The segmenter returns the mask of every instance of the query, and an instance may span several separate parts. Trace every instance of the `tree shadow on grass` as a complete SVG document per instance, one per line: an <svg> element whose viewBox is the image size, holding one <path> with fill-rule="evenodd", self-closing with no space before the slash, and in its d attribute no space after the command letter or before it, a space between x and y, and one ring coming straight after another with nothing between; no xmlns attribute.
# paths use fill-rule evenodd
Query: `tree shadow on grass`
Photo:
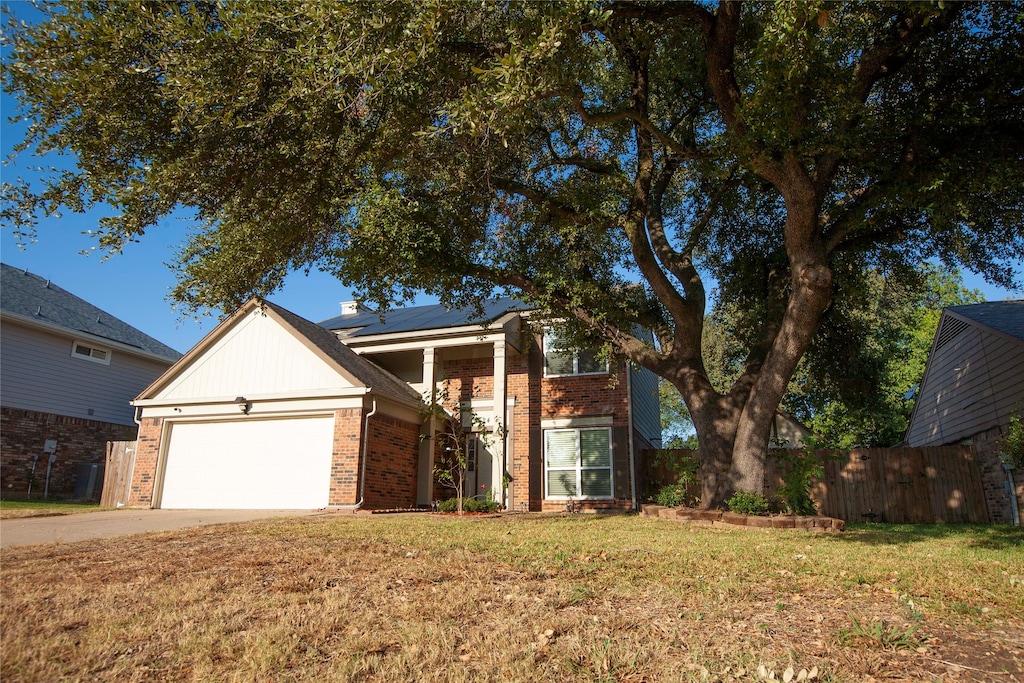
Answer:
<svg viewBox="0 0 1024 683"><path fill-rule="evenodd" d="M966 547L991 550L1007 550L1017 548L1024 550L1024 528L1006 525L988 524L902 524L880 523L857 523L847 525L845 532L833 536L836 540L867 545L903 545L920 542L950 538L961 539Z"/></svg>

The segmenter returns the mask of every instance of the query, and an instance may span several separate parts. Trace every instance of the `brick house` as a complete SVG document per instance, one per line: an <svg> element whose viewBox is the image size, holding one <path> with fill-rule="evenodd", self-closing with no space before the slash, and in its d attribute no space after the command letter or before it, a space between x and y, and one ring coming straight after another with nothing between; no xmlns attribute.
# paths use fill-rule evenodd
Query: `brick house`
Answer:
<svg viewBox="0 0 1024 683"><path fill-rule="evenodd" d="M46 474L49 465L48 494L59 497L98 498L102 488L106 441L134 439L138 430L130 400L181 356L178 352L46 279L3 263L0 267L0 331L3 347L0 357L0 484L4 498L25 498L31 485L31 497L41 497L47 487Z"/></svg>
<svg viewBox="0 0 1024 683"><path fill-rule="evenodd" d="M564 347L552 330L530 321L530 312L511 299L487 301L482 311L449 310L437 305L396 310L383 317L343 303L341 315L315 325L272 304L252 300L227 320L135 400L143 414L131 504L159 507L352 507L379 508L423 506L454 493L435 482L434 471L440 458L436 421L424 418L422 398L444 389L451 410L479 416L477 421L464 420L468 468L465 495L491 496L509 510L624 509L636 508L635 461L642 449L660 446L657 381L652 373ZM318 429L333 436L307 442L299 440Z"/></svg>

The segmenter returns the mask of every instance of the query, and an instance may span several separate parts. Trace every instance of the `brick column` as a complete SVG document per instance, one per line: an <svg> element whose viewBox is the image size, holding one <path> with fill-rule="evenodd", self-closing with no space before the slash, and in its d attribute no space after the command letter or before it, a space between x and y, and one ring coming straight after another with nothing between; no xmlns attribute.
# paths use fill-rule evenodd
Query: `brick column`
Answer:
<svg viewBox="0 0 1024 683"><path fill-rule="evenodd" d="M360 459L363 424L363 409L342 409L335 411L334 434L333 440L329 505L353 505L358 501L359 491Z"/></svg>

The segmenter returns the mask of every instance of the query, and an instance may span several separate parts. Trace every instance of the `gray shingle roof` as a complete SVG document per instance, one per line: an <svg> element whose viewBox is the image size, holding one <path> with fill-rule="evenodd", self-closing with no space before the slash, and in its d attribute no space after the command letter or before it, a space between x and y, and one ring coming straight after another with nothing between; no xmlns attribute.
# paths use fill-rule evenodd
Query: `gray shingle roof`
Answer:
<svg viewBox="0 0 1024 683"><path fill-rule="evenodd" d="M322 327L333 331L346 330L348 336L355 337L381 334L441 329L483 324L493 322L508 312L529 309L522 302L509 298L498 298L484 302L482 316L470 307L450 310L440 304L421 306L392 310L385 315L383 321L378 313L361 310L354 314L337 316L317 323Z"/></svg>
<svg viewBox="0 0 1024 683"><path fill-rule="evenodd" d="M999 301L949 307L948 310L1014 337L1024 340L1024 300Z"/></svg>
<svg viewBox="0 0 1024 683"><path fill-rule="evenodd" d="M406 383L369 360L357 354L338 339L336 335L325 328L315 324L271 302L263 301L265 305L270 308L297 331L342 367L354 376L367 387L395 397L420 402L423 398Z"/></svg>
<svg viewBox="0 0 1024 683"><path fill-rule="evenodd" d="M79 332L110 340L173 361L181 357L180 353L110 314L59 287L49 280L6 264L0 264L0 312L23 316L65 329L73 334Z"/></svg>

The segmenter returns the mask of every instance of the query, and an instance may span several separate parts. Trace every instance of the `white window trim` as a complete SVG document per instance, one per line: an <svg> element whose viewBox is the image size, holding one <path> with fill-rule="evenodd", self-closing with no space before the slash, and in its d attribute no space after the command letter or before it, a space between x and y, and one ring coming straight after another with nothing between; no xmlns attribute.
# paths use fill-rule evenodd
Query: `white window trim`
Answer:
<svg viewBox="0 0 1024 683"><path fill-rule="evenodd" d="M76 341L73 342L70 357L77 359L106 365L110 365L112 353L110 349L96 346L90 343ZM90 354L84 354L79 352L80 349L88 349ZM103 352L102 358L92 355L97 352Z"/></svg>
<svg viewBox="0 0 1024 683"><path fill-rule="evenodd" d="M576 444L576 463L574 469L564 468L552 468L556 471L576 471L577 496L560 496L550 495L548 489L548 475L549 469L548 465L547 442L546 434L542 437L544 464L543 469L545 500L609 500L614 499L614 445L611 427L577 427L571 428L545 429L544 432L553 431L577 431ZM603 428L608 432L609 454L609 463L607 467L583 467L581 454L582 438L578 432ZM609 470L610 493L606 496L588 496L582 494L582 471L587 470L605 470Z"/></svg>
<svg viewBox="0 0 1024 683"><path fill-rule="evenodd" d="M579 359L580 349L571 349L559 350L563 353L572 353L573 367L573 372L569 373L550 373L548 369L547 356L548 351L547 342L552 327L545 327L543 331L542 340L542 349L544 377L570 377L585 376L606 375L610 374L610 362L606 359L603 363L603 369L589 372L579 372Z"/></svg>

